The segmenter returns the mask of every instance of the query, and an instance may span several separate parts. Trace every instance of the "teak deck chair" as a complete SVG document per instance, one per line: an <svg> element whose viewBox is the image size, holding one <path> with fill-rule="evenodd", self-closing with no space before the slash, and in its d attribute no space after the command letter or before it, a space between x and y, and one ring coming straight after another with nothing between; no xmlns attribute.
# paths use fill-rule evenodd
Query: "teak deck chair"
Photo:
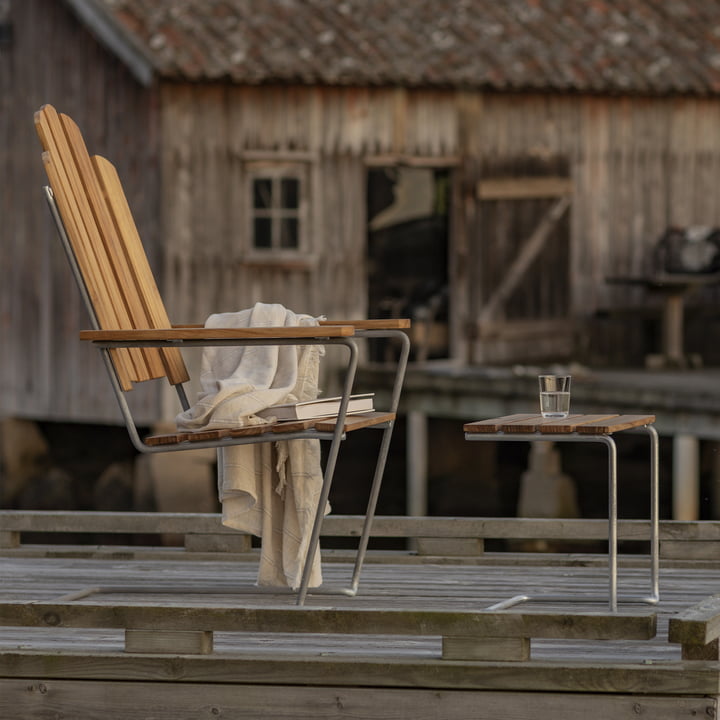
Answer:
<svg viewBox="0 0 720 720"><path fill-rule="evenodd" d="M107 159L89 155L80 131L72 119L47 104L35 113L35 124L43 149L43 161L50 185L44 191L94 329L80 332L80 339L91 342L101 352L131 439L138 452L149 453L309 438L331 442L324 468L322 488L296 602L303 606L307 594L312 563L318 548L323 512L329 496L339 448L348 431L370 427L382 430L382 435L364 523L350 586L339 591L349 595L356 594L386 460L409 352L408 320L322 321L318 327L274 327L235 329L208 329L195 325L171 325L162 301L115 168ZM182 410L190 407L183 385L190 378L179 348L236 345L289 345L341 345L348 350L341 405L337 417L315 420L152 436L141 439L125 395L135 384L164 377L176 388ZM345 417L358 361L357 337L393 337L401 344L389 410Z"/></svg>

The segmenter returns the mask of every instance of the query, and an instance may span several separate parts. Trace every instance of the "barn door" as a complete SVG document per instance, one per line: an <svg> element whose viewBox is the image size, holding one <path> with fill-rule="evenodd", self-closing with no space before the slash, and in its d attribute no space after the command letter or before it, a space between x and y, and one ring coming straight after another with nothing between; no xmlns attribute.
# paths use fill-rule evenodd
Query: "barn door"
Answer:
<svg viewBox="0 0 720 720"><path fill-rule="evenodd" d="M570 273L570 229L571 181L566 170L558 171L557 162L554 167L532 168L533 172L519 173L517 165L504 172L485 173L476 186L478 208L476 242L474 246L473 278L470 291L474 318L470 328L471 362L518 363L569 357L573 351L574 329L571 320Z"/></svg>
<svg viewBox="0 0 720 720"><path fill-rule="evenodd" d="M368 170L368 308L370 317L408 317L412 319L412 353L415 360L446 358L448 353L448 253L449 211L449 169L411 166L374 167Z"/></svg>

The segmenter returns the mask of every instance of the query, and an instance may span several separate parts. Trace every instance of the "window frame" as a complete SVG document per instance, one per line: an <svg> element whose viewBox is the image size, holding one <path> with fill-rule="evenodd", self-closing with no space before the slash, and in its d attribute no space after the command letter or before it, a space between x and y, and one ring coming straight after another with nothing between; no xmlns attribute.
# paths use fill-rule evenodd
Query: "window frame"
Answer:
<svg viewBox="0 0 720 720"><path fill-rule="evenodd" d="M245 180L247 256L250 261L272 264L290 260L302 260L310 258L312 251L310 244L311 233L309 229L310 215L310 168L308 162L268 159L247 162L245 169ZM286 219L297 219L297 247L281 247L281 222ZM283 206L280 202L282 180L297 180L297 207ZM255 197L256 182L260 180L270 180L272 189L269 208L256 208ZM267 247L256 246L255 220L259 218L266 218L270 220L271 244Z"/></svg>

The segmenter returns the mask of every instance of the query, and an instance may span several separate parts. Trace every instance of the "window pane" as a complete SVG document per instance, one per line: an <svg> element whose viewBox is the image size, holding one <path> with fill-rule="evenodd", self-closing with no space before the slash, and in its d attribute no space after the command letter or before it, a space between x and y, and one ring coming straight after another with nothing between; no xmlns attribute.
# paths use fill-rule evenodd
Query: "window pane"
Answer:
<svg viewBox="0 0 720 720"><path fill-rule="evenodd" d="M272 208L272 180L266 178L264 179L255 179L253 183L254 207L260 209Z"/></svg>
<svg viewBox="0 0 720 720"><path fill-rule="evenodd" d="M285 209L293 209L298 207L299 197L299 181L294 178L281 178L281 207Z"/></svg>
<svg viewBox="0 0 720 720"><path fill-rule="evenodd" d="M297 218L283 218L281 221L280 232L281 230L280 241L280 246L283 248L297 249L299 245L298 230L298 222Z"/></svg>
<svg viewBox="0 0 720 720"><path fill-rule="evenodd" d="M253 244L255 248L268 249L272 247L272 222L270 218L266 218L256 217L254 220L254 233Z"/></svg>

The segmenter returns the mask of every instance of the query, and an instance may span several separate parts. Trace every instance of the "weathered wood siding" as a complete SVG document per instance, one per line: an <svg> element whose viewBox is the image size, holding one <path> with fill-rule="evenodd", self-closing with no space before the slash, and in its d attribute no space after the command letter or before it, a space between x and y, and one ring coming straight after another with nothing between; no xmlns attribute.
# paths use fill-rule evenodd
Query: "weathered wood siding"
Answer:
<svg viewBox="0 0 720 720"><path fill-rule="evenodd" d="M456 151L455 133L444 130L454 127L454 104L441 101L446 95L412 98L399 91L335 90L284 88L243 88L224 86L173 85L163 88L163 215L165 222L167 280L173 317L202 321L210 311L239 309L257 301L279 302L306 312L357 318L365 315L367 304L366 259L366 158L381 155L437 156ZM310 189L309 226L310 252L291 264L271 257L264 264L251 255L245 186L248 165L261 161L296 162L306 166Z"/></svg>
<svg viewBox="0 0 720 720"><path fill-rule="evenodd" d="M367 162L457 163L450 260L453 355L467 358L466 327L477 319L485 296L482 274L502 272L478 212L475 184L499 167L549 161L564 163L573 185L569 248L555 242L556 253L569 253L569 259L558 258L557 267L569 267L569 276L558 281L567 285L568 315L581 320L599 310L642 303L641 291L605 284L606 275L648 270L654 244L668 224L720 224L720 206L711 190L720 178L720 103L713 99L671 98L614 98L528 94L505 95L377 89L166 86L163 97L165 150L163 212L167 224L169 288L180 315L198 320L213 307L234 308L267 298L315 313L362 316L366 306L365 253L366 237L365 190ZM271 261L262 266L247 260L248 226L244 224L242 191L246 164L257 157L306 161L311 175L311 252L305 264L293 267ZM558 298L546 292L548 307L533 307L527 318L558 317ZM191 236L193 227L203 228L198 237ZM462 258L472 260L469 272Z"/></svg>
<svg viewBox="0 0 720 720"><path fill-rule="evenodd" d="M0 284L0 415L93 421L118 421L119 415L99 353L78 341L77 331L90 326L46 207L42 187L47 183L41 160L41 148L34 129L33 114L42 104L50 103L74 118L82 129L91 152L110 157L118 167L145 242L154 260L159 260L157 129L154 93L137 85L123 64L101 48L63 3L28 0L12 3L13 43L0 49L0 269L3 278ZM156 393L135 402L146 417L156 416Z"/></svg>

